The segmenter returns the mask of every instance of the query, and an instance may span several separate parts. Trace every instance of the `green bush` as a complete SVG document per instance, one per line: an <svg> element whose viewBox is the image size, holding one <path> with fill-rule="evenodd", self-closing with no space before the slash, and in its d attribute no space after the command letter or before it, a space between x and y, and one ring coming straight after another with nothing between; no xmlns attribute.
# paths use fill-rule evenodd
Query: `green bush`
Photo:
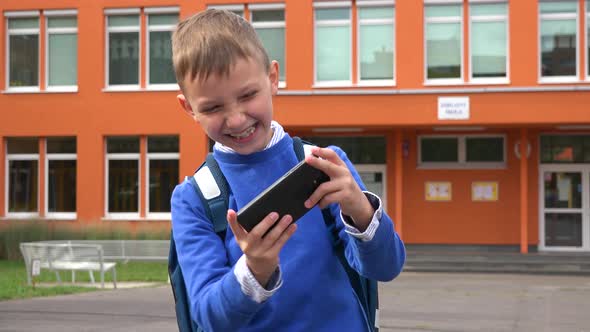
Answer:
<svg viewBox="0 0 590 332"><path fill-rule="evenodd" d="M48 241L53 240L112 240L129 239L148 240L169 239L170 231L162 230L158 230L150 231L142 230L134 234L124 226L98 226L92 225L83 227L74 225L70 226L64 225L55 225L47 222L35 221L22 221L17 222L13 222L0 228L0 259L18 260L22 258L19 247L20 242Z"/></svg>

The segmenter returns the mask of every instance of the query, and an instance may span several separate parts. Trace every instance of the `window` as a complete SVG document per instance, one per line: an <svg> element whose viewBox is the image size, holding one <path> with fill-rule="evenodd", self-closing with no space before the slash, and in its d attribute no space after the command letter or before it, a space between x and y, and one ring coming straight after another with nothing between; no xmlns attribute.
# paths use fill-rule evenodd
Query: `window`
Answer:
<svg viewBox="0 0 590 332"><path fill-rule="evenodd" d="M577 55L577 48L578 40L577 30L578 24L578 1L570 0L572 1L543 1L539 2L540 18L540 72L541 82L555 82L576 80L578 76Z"/></svg>
<svg viewBox="0 0 590 332"><path fill-rule="evenodd" d="M470 65L470 81L483 83L497 81L502 82L506 82L508 78L507 73L508 24L507 17L507 3L470 3Z"/></svg>
<svg viewBox="0 0 590 332"><path fill-rule="evenodd" d="M133 87L134 86L139 87L139 45L140 22L139 9L136 10L114 11L112 15L107 16L107 51L108 67L107 86Z"/></svg>
<svg viewBox="0 0 590 332"><path fill-rule="evenodd" d="M545 135L541 137L541 163L590 163L590 135Z"/></svg>
<svg viewBox="0 0 590 332"><path fill-rule="evenodd" d="M285 13L283 4L252 4L248 6L251 11L251 21L253 26L257 32L271 60L276 60L280 65L279 76L280 86L284 88L286 79L285 70L286 66L285 45Z"/></svg>
<svg viewBox="0 0 590 332"><path fill-rule="evenodd" d="M454 137L440 137L434 138L425 137L420 140L421 161L422 163L435 162L458 162L459 158L458 149L458 138Z"/></svg>
<svg viewBox="0 0 590 332"><path fill-rule="evenodd" d="M139 218L139 171L140 167L139 162L140 158L139 137L109 137L106 142L107 146L107 169L106 173L107 185L107 192L106 216L112 218Z"/></svg>
<svg viewBox="0 0 590 332"><path fill-rule="evenodd" d="M392 6L369 6L365 3L357 1L358 11L358 54L359 63L358 68L359 72L358 76L361 83L366 82L372 85L380 82L386 85L393 85L394 75L394 61L395 27L394 23L395 15L395 8Z"/></svg>
<svg viewBox="0 0 590 332"><path fill-rule="evenodd" d="M76 16L66 16L63 11L44 11L47 18L47 38L47 49L46 66L47 70L46 81L47 90L75 90L77 85L77 53L78 49L77 40L77 20Z"/></svg>
<svg viewBox="0 0 590 332"><path fill-rule="evenodd" d="M335 5L341 5L341 2L334 3L324 2L314 2L315 10L315 49L315 81L317 85L321 84L332 85L351 85L352 81L351 72L351 10L349 6L344 8L331 7Z"/></svg>
<svg viewBox="0 0 590 332"><path fill-rule="evenodd" d="M465 161L469 163L474 162L504 162L504 141L503 137L465 137Z"/></svg>
<svg viewBox="0 0 590 332"><path fill-rule="evenodd" d="M6 199L7 215L17 217L33 217L39 215L38 210L39 164L39 140L36 138L9 138L6 140L7 162L7 192Z"/></svg>
<svg viewBox="0 0 590 332"><path fill-rule="evenodd" d="M331 145L336 145L346 152L348 158L355 164L386 164L386 139L382 136L351 136L347 137L339 136L312 136L310 137L302 137L302 139L313 143L319 146L325 147Z"/></svg>
<svg viewBox="0 0 590 332"><path fill-rule="evenodd" d="M391 86L395 84L394 78L395 22L395 2L391 0L356 0L352 1L314 1L314 62L315 70L314 85L320 87L331 87L356 85L363 86ZM351 42L356 35L356 43Z"/></svg>
<svg viewBox="0 0 590 332"><path fill-rule="evenodd" d="M76 137L68 137L28 138L7 138L7 181L8 185L7 204L7 212L9 216L23 217L48 217L56 219L76 219ZM39 201L39 189L44 193L44 205L40 208ZM41 171L45 174L44 183L40 182L39 175ZM40 145L46 153L41 158L39 152Z"/></svg>
<svg viewBox="0 0 590 332"><path fill-rule="evenodd" d="M473 135L453 136L449 135L441 136L429 136L419 136L419 159L418 163L420 168L501 168L505 167L505 137L494 135Z"/></svg>
<svg viewBox="0 0 590 332"><path fill-rule="evenodd" d="M174 188L178 182L179 176L179 149L177 136L149 136L148 141L147 168L148 172L147 177L148 189L147 193L148 205L148 217L159 217L170 218L170 199Z"/></svg>
<svg viewBox="0 0 590 332"><path fill-rule="evenodd" d="M6 86L8 91L36 92L41 90L54 91L77 91L77 10L46 10L44 11L28 11L6 12L7 22L7 67ZM42 60L45 65L45 71L44 80L41 80L40 65ZM41 34L40 19L45 18L45 25ZM43 44L45 49L40 49Z"/></svg>
<svg viewBox="0 0 590 332"><path fill-rule="evenodd" d="M32 11L30 12L18 12L6 13L7 19L7 50L7 82L6 87L11 90L34 91L39 89L39 50L40 46L39 35L39 11Z"/></svg>
<svg viewBox="0 0 590 332"><path fill-rule="evenodd" d="M147 67L148 75L148 86L155 87L162 85L163 88L167 85L176 85L176 79L172 62L172 50L171 39L172 33L178 21L178 13L175 12L171 13L164 12L152 9L145 9L148 14L148 55Z"/></svg>
<svg viewBox="0 0 590 332"><path fill-rule="evenodd" d="M178 136L164 135L160 136L114 136L106 138L107 149L106 166L107 170L105 216L111 219L135 219L147 217L149 219L170 219L170 200L174 187L178 184L179 174L179 143ZM145 204L140 204L140 192L145 193ZM145 189L140 179L145 175Z"/></svg>
<svg viewBox="0 0 590 332"><path fill-rule="evenodd" d="M463 17L461 1L457 4L432 4L427 3L425 7L425 26L426 81L431 83L450 84L462 83L463 48L462 17Z"/></svg>
<svg viewBox="0 0 590 332"><path fill-rule="evenodd" d="M178 21L179 7L151 7L149 8L105 9L106 21L106 62L105 85L108 90L138 90L144 87L153 90L178 90L172 63L171 35ZM143 37L146 45L145 60L141 57L142 52L141 48ZM145 25L142 27L142 17L145 18ZM145 71L145 78L141 71L143 67Z"/></svg>
<svg viewBox="0 0 590 332"><path fill-rule="evenodd" d="M46 151L46 186L46 216L60 218L76 218L76 169L77 165L76 156L76 139L73 137L52 137L47 138Z"/></svg>

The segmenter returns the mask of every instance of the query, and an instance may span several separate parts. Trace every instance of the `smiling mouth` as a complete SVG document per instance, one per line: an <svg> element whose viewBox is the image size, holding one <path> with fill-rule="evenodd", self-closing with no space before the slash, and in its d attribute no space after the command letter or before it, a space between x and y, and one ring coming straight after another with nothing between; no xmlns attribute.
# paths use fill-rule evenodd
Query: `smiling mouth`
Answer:
<svg viewBox="0 0 590 332"><path fill-rule="evenodd" d="M253 134L255 132L256 128L256 124L253 125L249 127L245 130L239 133L235 134L227 134L234 139L238 140L242 140L247 138Z"/></svg>

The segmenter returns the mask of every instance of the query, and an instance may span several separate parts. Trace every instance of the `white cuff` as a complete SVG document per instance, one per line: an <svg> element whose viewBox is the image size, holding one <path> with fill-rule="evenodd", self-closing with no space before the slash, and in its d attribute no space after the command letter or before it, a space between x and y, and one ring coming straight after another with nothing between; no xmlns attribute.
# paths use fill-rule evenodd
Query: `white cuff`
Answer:
<svg viewBox="0 0 590 332"><path fill-rule="evenodd" d="M372 193L367 191L363 191L368 200L375 211L371 221L367 228L364 232L360 232L356 227L352 226L354 224L354 220L349 216L343 215L341 211L340 215L345 227L345 231L352 236L359 239L364 242L371 241L373 238L379 225L382 214L382 202L380 198L376 195Z"/></svg>
<svg viewBox="0 0 590 332"><path fill-rule="evenodd" d="M235 275L243 293L249 297L254 301L258 303L262 303L275 293L282 285L282 273L279 265L271 276L266 289L262 286L260 284L253 275L246 263L246 256L242 255L236 263L234 270L234 275Z"/></svg>

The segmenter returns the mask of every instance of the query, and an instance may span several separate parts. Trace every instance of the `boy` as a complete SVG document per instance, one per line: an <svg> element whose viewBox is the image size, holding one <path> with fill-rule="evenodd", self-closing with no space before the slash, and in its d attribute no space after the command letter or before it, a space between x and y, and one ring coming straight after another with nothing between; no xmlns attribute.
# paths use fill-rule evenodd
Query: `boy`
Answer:
<svg viewBox="0 0 590 332"><path fill-rule="evenodd" d="M309 208L318 204L294 224L288 215L281 218L274 212L265 217L251 232L245 231L237 222L236 211L298 163L290 137L272 118L272 96L277 93L279 77L277 61L271 62L252 26L241 17L226 11L211 9L188 18L179 24L173 36L173 60L176 76L182 92L178 97L181 106L215 142L214 155L231 189L227 218L230 229L222 241L214 231L212 221L208 220L200 199L187 180L176 187L171 200L173 233L190 303L191 317L206 331L371 331L346 275L333 249L330 234L324 222L320 208L328 207L335 218L341 240L345 242L347 259L363 276L387 282L399 274L405 260L405 248L394 230L391 219L382 211L381 200L373 194L366 192L357 172L342 150L336 147L324 148L314 147L312 153L322 158L307 157L306 162L326 173L331 179L319 187L304 204ZM278 224L266 236L261 237L274 223Z"/></svg>

